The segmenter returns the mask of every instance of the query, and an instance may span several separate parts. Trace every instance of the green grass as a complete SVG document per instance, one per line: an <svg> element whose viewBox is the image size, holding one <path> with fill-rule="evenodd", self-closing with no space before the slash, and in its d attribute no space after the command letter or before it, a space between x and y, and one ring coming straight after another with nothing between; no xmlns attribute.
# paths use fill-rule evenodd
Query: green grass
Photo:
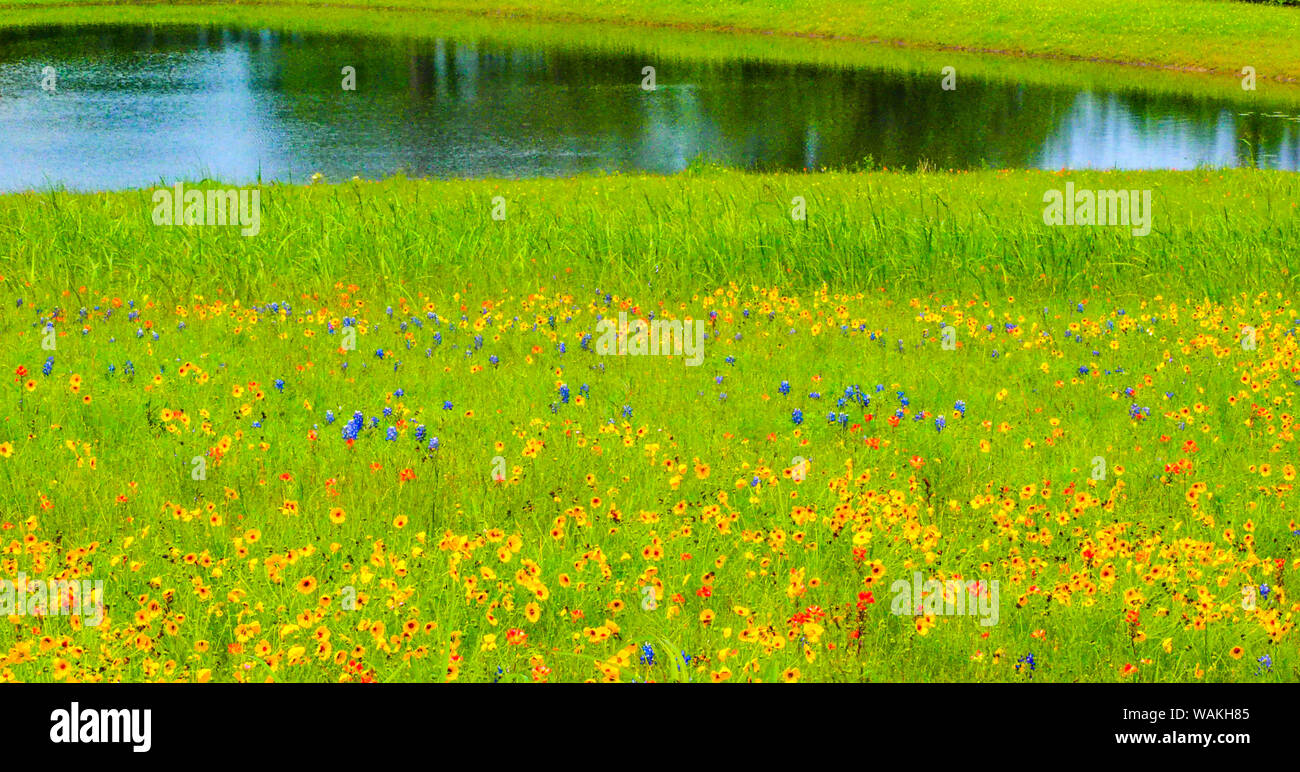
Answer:
<svg viewBox="0 0 1300 772"><path fill-rule="evenodd" d="M157 227L149 191L0 195L0 360L10 373L0 395L0 576L103 582L104 622L31 614L0 619L0 680L396 681L487 680L1295 681L1300 678L1295 641L1295 409L1300 376L1296 273L1298 176L1251 170L1177 172L901 171L747 174L698 165L683 175L526 180L345 182L261 188L261 233L245 239L232 227ZM628 29L525 25L335 8L310 15L289 6L45 8L14 4L3 21L207 21L424 35L491 35L538 44L589 44L690 56L721 39L722 53L926 69L950 55L823 41L639 30L652 13L660 23L891 37L1056 54L1099 41L1103 20L1126 31L1106 38L1106 57L1159 56L1209 66L1249 32L1277 73L1287 73L1285 10L1193 3L1106 4L1040 6L1022 18L984 6L601 5L582 13ZM1121 227L1051 227L1043 222L1043 195L1071 182L1079 189L1152 190L1154 227L1142 238ZM705 323L704 361L598 353L599 320L624 313ZM996 625L967 616L898 614L893 583L914 575L999 583ZM1228 93L1232 77L1006 59L982 71L1077 85L1121 71L1135 87ZM1086 11L1048 51L1039 43L1065 11ZM555 20L576 14L568 5L514 6ZM352 443L341 432L355 410L366 418Z"/></svg>
<svg viewBox="0 0 1300 772"><path fill-rule="evenodd" d="M409 292L430 285L491 289L551 286L557 277L624 291L648 286L680 292L737 281L809 288L903 288L912 291L1057 294L1067 292L1188 292L1220 300L1243 292L1295 290L1300 180L1295 174L1246 170L1129 173L1107 172L842 173L754 175L705 167L680 176L587 176L557 180L497 181L392 181L263 189L261 234L245 239L233 228L155 227L149 191L82 194L51 192L0 197L0 274L38 286L90 286L157 293L160 285L181 293L222 291L243 296L277 290L307 291L361 278L386 291ZM1139 238L1123 227L1051 227L1043 222L1043 194L1069 182L1079 189L1150 189L1153 203L1152 233ZM492 219L492 199L506 200L506 220ZM792 218L796 196L806 201L806 220Z"/></svg>
<svg viewBox="0 0 1300 772"><path fill-rule="evenodd" d="M1292 491L1297 363L1293 244L1296 175L1257 172L746 175L705 169L683 176L522 181L353 183L264 189L262 233L245 239L221 227L154 227L147 192L0 196L0 358L13 373L0 432L0 526L12 532L4 575L102 581L107 617L95 628L66 617L13 616L0 629L0 678L23 680L493 680L698 680L1294 680ZM1145 239L1097 228L1050 228L1041 222L1041 193L1070 179L1078 186L1154 188L1157 226ZM604 356L593 351L598 318L622 311L704 320L710 333L701 367L657 356ZM895 613L894 581L928 578L998 581L998 621ZM368 425L350 446L339 429L357 409ZM1265 584L1272 594L1245 609L1240 588ZM791 196L807 196L808 221L790 220ZM508 202L504 222L488 216L494 195ZM789 479L801 457L811 464L806 482ZM872 403L837 401L856 385ZM659 664L638 662L649 643Z"/></svg>

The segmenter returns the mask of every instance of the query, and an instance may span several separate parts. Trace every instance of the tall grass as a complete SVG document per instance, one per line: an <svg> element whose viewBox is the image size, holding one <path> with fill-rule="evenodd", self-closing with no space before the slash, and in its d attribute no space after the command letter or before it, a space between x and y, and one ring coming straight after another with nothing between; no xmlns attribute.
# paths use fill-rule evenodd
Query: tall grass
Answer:
<svg viewBox="0 0 1300 772"><path fill-rule="evenodd" d="M232 226L156 227L148 190L76 195L57 191L0 197L0 274L38 286L210 293L218 289L244 297L290 287L304 291L350 281L385 289L434 285L515 289L547 286L560 277L614 289L692 290L731 282L816 287L1022 293L1184 291L1217 299L1242 292L1296 289L1300 178L1293 174L1250 170L1179 172L1094 172L988 171L948 174L882 172L758 175L710 168L677 176L588 176L559 180L391 181L263 188L261 233L246 239ZM1123 226L1047 226L1043 220L1043 194L1069 181L1078 189L1151 189L1153 216L1151 234L1138 238ZM506 199L506 219L492 219L493 198ZM796 196L806 201L806 220L792 217Z"/></svg>

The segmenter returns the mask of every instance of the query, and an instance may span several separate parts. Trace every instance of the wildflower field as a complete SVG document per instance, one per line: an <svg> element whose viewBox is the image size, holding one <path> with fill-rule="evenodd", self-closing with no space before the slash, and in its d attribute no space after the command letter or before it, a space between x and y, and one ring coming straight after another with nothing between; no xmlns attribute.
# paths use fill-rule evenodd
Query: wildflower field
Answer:
<svg viewBox="0 0 1300 772"><path fill-rule="evenodd" d="M27 681L1295 681L1299 666L1296 631L1295 399L1300 386L1293 175L1262 172L1071 174L1069 179L1155 188L1166 218L1140 246L1112 231L1056 231L1041 224L1039 196L1061 180L1050 173L751 175L708 170L672 178L619 177L517 182L391 182L265 188L262 234L151 226L147 192L3 196L0 210L0 361L8 371L0 433L0 573L33 581L102 580L102 619L40 611L0 621L0 678ZM599 323L620 316L704 324L704 358L599 354ZM971 582L974 614L951 614L952 597L912 591L928 580ZM810 201L806 221L791 221L788 202L801 193ZM509 202L504 222L488 216L495 195Z"/></svg>

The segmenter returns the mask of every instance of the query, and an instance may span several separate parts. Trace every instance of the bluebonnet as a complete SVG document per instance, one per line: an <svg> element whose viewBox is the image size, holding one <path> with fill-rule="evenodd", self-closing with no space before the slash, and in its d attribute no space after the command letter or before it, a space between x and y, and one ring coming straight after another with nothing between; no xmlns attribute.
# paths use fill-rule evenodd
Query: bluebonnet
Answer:
<svg viewBox="0 0 1300 772"><path fill-rule="evenodd" d="M801 409L795 408L792 413L792 420L795 425L800 425L803 421L803 414Z"/></svg>

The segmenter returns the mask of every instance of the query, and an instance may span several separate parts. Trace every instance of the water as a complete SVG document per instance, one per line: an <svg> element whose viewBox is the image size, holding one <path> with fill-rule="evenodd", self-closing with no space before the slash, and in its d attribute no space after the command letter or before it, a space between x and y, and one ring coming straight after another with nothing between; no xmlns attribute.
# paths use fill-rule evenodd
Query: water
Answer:
<svg viewBox="0 0 1300 772"><path fill-rule="evenodd" d="M423 40L304 35L218 27L52 27L0 32L0 190L105 190L209 178L237 185L258 179L304 182L317 171L333 182L355 176L507 177L556 176L597 171L678 172L699 158L741 168L776 170L850 166L868 157L878 166L956 168L1191 168L1201 165L1300 169L1300 117L1241 112L1240 106L1207 98L1005 84L962 77L956 91L942 91L938 75L922 77L875 70L826 68L751 62L656 61L657 89L641 88L647 56L447 39ZM342 67L356 67L356 91L342 89ZM42 72L54 67L55 91L42 90Z"/></svg>

